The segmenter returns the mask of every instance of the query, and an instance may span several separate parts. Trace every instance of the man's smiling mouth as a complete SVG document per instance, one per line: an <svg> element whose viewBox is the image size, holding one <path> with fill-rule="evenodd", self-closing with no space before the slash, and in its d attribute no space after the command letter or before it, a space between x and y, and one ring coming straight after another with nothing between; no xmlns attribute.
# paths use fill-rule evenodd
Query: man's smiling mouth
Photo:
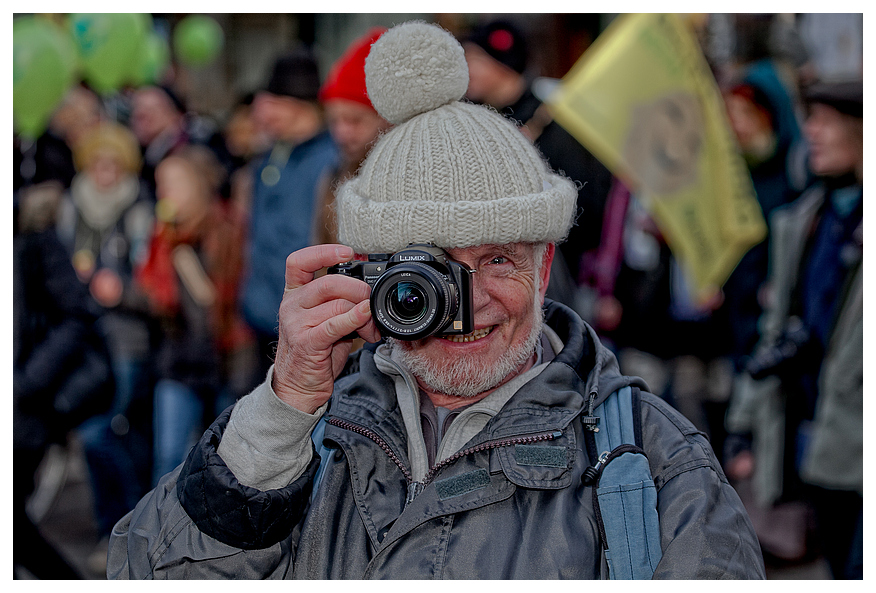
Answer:
<svg viewBox="0 0 876 593"><path fill-rule="evenodd" d="M496 326L492 326L480 329L479 329L465 335L457 335L441 336L441 338L455 343L461 343L472 342L486 337L492 330Z"/></svg>

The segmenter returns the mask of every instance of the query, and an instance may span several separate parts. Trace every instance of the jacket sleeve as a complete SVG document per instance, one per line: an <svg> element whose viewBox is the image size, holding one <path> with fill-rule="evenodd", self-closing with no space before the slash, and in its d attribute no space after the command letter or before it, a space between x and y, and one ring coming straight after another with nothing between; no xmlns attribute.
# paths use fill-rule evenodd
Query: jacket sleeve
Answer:
<svg viewBox="0 0 876 593"><path fill-rule="evenodd" d="M265 381L237 403L217 449L219 455L240 483L261 490L281 488L292 482L303 474L310 461L313 444L311 437L314 427L328 408L327 402L313 414L307 414L281 401L271 387L273 372L272 366Z"/></svg>
<svg viewBox="0 0 876 593"><path fill-rule="evenodd" d="M658 495L658 508L663 556L654 574L654 579L765 579L765 572L761 551L754 529L739 497L727 480L705 436L677 411L655 396L642 393L643 437Z"/></svg>
<svg viewBox="0 0 876 593"><path fill-rule="evenodd" d="M295 545L293 533L305 514L320 457L315 451L303 475L284 488L266 491L260 491L240 484L218 455L217 448L231 412L230 408L209 428L181 466L160 480L156 488L140 501L137 506L116 525L111 536L108 558L107 577L113 579L217 579L230 578L251 579L284 578L291 572Z"/></svg>

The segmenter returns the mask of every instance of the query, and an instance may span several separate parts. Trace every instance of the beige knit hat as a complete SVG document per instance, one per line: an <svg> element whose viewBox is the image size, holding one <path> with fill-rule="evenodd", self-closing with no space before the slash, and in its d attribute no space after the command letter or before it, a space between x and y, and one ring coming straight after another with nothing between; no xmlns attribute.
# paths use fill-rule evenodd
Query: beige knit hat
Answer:
<svg viewBox="0 0 876 593"><path fill-rule="evenodd" d="M377 112L396 126L379 139L364 162L358 175L339 188L337 197L339 240L359 253L392 253L414 242L432 242L443 248L522 242L555 242L564 239L573 223L576 209L577 191L570 179L554 174L538 151L513 123L491 109L460 101L468 86L468 70L463 49L454 37L439 27L421 22L409 22L390 29L373 45L365 65L367 91Z"/></svg>

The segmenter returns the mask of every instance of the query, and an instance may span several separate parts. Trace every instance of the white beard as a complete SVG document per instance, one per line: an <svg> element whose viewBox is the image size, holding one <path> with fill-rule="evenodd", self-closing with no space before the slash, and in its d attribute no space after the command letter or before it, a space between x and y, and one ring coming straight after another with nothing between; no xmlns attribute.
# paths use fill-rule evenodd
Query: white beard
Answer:
<svg viewBox="0 0 876 593"><path fill-rule="evenodd" d="M494 364L475 357L460 357L435 361L414 350L413 343L389 338L387 340L391 347L399 353L401 363L414 375L432 390L450 396L470 398L499 386L506 378L522 366L533 354L542 330L544 319L542 307L535 306L532 327L526 339L521 343L508 349Z"/></svg>

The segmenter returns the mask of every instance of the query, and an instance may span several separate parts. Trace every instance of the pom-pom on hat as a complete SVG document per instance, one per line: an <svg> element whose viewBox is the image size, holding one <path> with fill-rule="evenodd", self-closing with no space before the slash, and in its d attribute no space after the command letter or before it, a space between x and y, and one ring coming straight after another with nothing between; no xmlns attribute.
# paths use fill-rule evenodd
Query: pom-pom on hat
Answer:
<svg viewBox="0 0 876 593"><path fill-rule="evenodd" d="M380 116L397 125L378 140L357 175L339 188L337 198L339 240L360 253L395 252L414 242L430 242L447 249L479 245L524 242L556 242L565 238L574 220L578 190L570 180L552 172L539 152L512 122L491 109L461 101L468 85L468 71L463 49L454 37L439 27L421 22L409 22L390 29L373 45L365 64L367 92Z"/></svg>
<svg viewBox="0 0 876 593"><path fill-rule="evenodd" d="M326 80L319 92L319 100L324 103L334 99L344 99L355 101L373 109L372 105L367 93L366 87L364 65L372 45L387 29L382 27L373 27L366 34L354 41L334 64L330 70Z"/></svg>

